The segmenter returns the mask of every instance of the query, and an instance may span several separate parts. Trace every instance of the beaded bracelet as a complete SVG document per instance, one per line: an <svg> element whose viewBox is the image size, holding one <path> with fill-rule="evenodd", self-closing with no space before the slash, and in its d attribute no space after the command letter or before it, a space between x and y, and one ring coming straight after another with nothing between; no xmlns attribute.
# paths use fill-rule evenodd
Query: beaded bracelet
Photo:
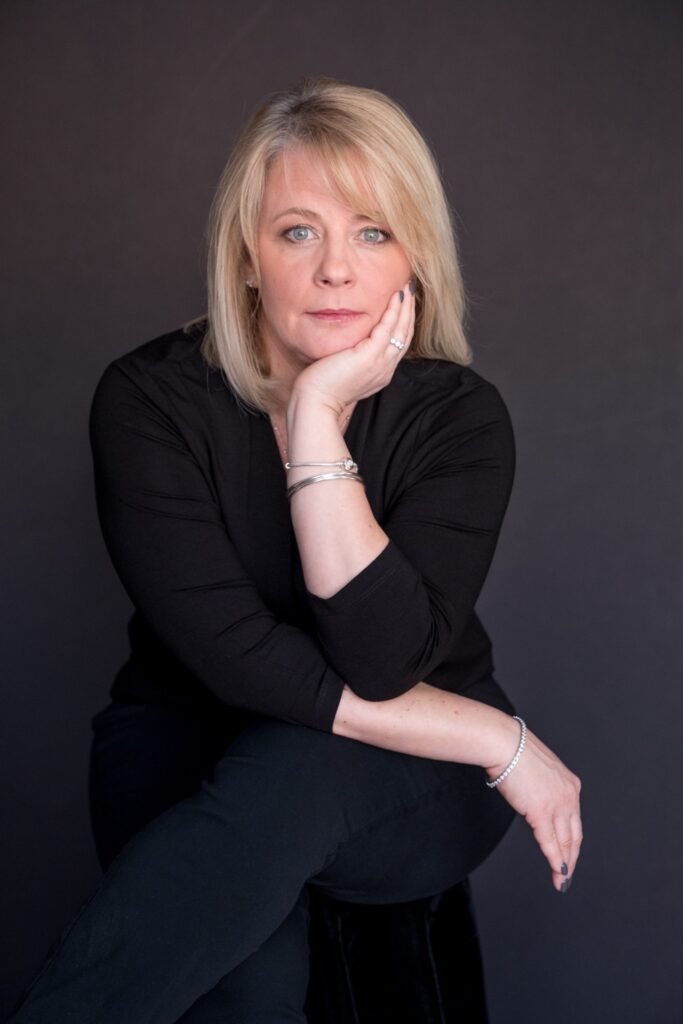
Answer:
<svg viewBox="0 0 683 1024"><path fill-rule="evenodd" d="M363 478L358 473L345 471L343 472L337 472L318 474L301 480L287 488L287 497L291 500L292 495L305 486L312 483L325 480L338 479L348 479L353 480L364 485Z"/></svg>
<svg viewBox="0 0 683 1024"><path fill-rule="evenodd" d="M510 773L514 768L518 762L526 741L527 729L526 725L521 717L516 715L511 716L520 723L521 731L520 741L514 757L507 767L497 778L492 781L487 781L486 784L489 788L493 788L499 785Z"/></svg>

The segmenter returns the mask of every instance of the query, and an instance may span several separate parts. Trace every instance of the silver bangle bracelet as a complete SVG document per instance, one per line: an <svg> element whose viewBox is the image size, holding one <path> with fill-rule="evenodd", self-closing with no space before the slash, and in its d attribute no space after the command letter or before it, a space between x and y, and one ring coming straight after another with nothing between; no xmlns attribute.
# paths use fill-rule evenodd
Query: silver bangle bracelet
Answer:
<svg viewBox="0 0 683 1024"><path fill-rule="evenodd" d="M489 788L493 788L499 785L510 773L514 768L518 762L526 741L527 729L526 725L521 717L516 715L511 716L520 723L521 733L519 744L515 755L504 771L495 779L491 781L487 781L486 784Z"/></svg>
<svg viewBox="0 0 683 1024"><path fill-rule="evenodd" d="M351 472L358 472L358 465L352 458L342 458L341 460L328 462L322 461L312 461L295 463L289 462L284 463L287 470L300 467L336 467Z"/></svg>
<svg viewBox="0 0 683 1024"><path fill-rule="evenodd" d="M363 479L359 474L351 472L344 471L342 472L337 472L318 474L301 480L287 488L287 496L290 500L292 495L302 488L309 484L321 481L335 479L346 479L353 480L364 485Z"/></svg>

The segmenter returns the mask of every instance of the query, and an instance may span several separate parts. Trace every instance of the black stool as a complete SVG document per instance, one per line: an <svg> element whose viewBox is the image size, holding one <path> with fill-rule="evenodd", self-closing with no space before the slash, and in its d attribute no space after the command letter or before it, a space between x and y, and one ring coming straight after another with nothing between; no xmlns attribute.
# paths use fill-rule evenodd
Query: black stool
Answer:
<svg viewBox="0 0 683 1024"><path fill-rule="evenodd" d="M468 877L450 889L429 898L389 905L365 905L343 902L324 895L310 886L310 980L305 1010L310 1024L484 1024L488 1022L481 954Z"/></svg>

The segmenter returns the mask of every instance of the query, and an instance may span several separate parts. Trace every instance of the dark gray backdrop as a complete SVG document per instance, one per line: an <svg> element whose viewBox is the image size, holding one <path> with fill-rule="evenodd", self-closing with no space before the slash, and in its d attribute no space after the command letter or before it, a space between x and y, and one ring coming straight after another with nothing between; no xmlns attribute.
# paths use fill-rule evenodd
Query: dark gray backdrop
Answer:
<svg viewBox="0 0 683 1024"><path fill-rule="evenodd" d="M518 445L517 479L499 548L478 608L494 640L498 677L518 703L529 724L583 779L585 843L572 890L564 897L554 892L530 830L520 818L494 855L473 875L494 1024L678 1022L681 851L674 834L674 808L681 798L679 740L681 661L674 642L681 595L674 587L680 432L674 380L680 342L680 195L681 5L670 2L378 2L347 0L344 4L157 0L106 3L6 1L0 9L5 215L2 375L5 460L2 476L3 524L4 745L2 1010L8 1007L99 875L87 821L86 778L90 715L104 705L113 674L124 657L129 603L108 561L95 518L86 416L95 383L108 360L204 310L202 231L213 189L238 127L260 97L310 71L385 90L408 109L437 152L457 221L470 302L474 368L498 385L512 413Z"/></svg>

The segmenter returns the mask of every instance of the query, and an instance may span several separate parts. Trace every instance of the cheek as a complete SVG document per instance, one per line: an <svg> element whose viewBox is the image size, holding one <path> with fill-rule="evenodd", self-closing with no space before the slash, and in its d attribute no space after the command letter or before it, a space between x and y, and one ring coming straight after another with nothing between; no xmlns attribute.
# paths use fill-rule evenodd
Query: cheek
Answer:
<svg viewBox="0 0 683 1024"><path fill-rule="evenodd" d="M308 330L309 318L304 316L303 312L306 307L303 299L299 300L290 287L270 281L267 287L263 287L261 297L262 318L282 341L292 344L296 344L297 337L301 335L302 329Z"/></svg>
<svg viewBox="0 0 683 1024"><path fill-rule="evenodd" d="M281 321L287 314L292 302L291 295L286 283L271 275L267 281L262 281L261 302L264 310L271 321Z"/></svg>
<svg viewBox="0 0 683 1024"><path fill-rule="evenodd" d="M295 266L291 266L291 261L284 256L280 259L275 261L269 271L267 277L263 277L264 293L268 295L272 303L283 309L295 306L301 289L302 270Z"/></svg>
<svg viewBox="0 0 683 1024"><path fill-rule="evenodd" d="M366 260L359 272L359 279L362 286L362 292L367 298L372 306L372 312L376 311L377 319L382 315L394 291L404 286L410 275L410 270L403 256L396 255L382 261L382 265L378 266L376 261Z"/></svg>

